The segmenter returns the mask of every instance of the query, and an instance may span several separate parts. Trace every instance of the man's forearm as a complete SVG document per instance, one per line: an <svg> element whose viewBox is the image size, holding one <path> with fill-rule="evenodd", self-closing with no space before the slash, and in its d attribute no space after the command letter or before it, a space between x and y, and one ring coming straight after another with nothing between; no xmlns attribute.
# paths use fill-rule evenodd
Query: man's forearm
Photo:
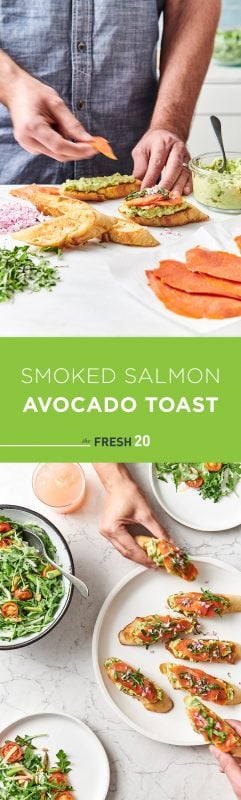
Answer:
<svg viewBox="0 0 241 800"><path fill-rule="evenodd" d="M2 50L0 50L0 102L8 107L11 100L12 91L18 77L22 74L24 74L24 71Z"/></svg>
<svg viewBox="0 0 241 800"><path fill-rule="evenodd" d="M188 137L191 121L200 90L212 56L214 38L219 18L222 0L166 0L164 15L164 29L162 41L160 68L160 86L157 100L150 128L163 128L173 132L185 141Z"/></svg>

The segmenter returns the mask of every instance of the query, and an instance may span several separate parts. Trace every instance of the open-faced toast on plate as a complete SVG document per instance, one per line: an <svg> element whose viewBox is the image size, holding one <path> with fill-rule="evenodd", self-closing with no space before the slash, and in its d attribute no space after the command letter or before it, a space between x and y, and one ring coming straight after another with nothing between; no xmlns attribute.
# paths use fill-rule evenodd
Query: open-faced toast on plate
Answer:
<svg viewBox="0 0 241 800"><path fill-rule="evenodd" d="M198 696L205 700L221 705L235 705L241 703L241 688L231 683L203 671L197 668L167 662L160 665L160 669L161 673L166 675L170 683L175 690L181 690L188 691L191 695Z"/></svg>
<svg viewBox="0 0 241 800"><path fill-rule="evenodd" d="M173 706L171 698L153 681L144 676L142 672L117 658L110 658L105 661L105 668L108 676L120 691L138 700L142 703L146 710L158 713L165 713L171 710Z"/></svg>
<svg viewBox="0 0 241 800"><path fill-rule="evenodd" d="M171 641L165 645L166 649L176 658L187 660L198 663L208 662L211 663L226 663L233 664L240 660L241 656L241 645L235 642L215 639L182 639L178 638Z"/></svg>
<svg viewBox="0 0 241 800"><path fill-rule="evenodd" d="M241 596L237 595L230 595L214 593L209 589L201 589L201 592L183 592L171 595L167 598L167 602L170 608L178 613L194 616L207 617L223 616L224 614L241 612Z"/></svg>
<svg viewBox="0 0 241 800"><path fill-rule="evenodd" d="M167 642L183 633L191 633L197 629L197 624L196 620L189 620L179 617L173 617L170 615L162 616L157 614L153 614L145 617L136 617L133 621L128 624L119 632L118 637L121 644L126 645L143 646L147 647L151 644L162 642Z"/></svg>

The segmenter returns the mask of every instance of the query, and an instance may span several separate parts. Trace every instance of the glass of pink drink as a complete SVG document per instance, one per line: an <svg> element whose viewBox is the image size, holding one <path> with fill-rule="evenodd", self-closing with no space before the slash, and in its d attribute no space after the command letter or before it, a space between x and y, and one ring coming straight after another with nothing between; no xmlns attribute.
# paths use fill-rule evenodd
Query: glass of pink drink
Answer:
<svg viewBox="0 0 241 800"><path fill-rule="evenodd" d="M37 465L33 473L32 484L33 490L37 498L46 505L50 507L59 514L66 514L71 513L78 509L82 504L84 499L86 488L86 484L84 472L79 463L44 463Z"/></svg>

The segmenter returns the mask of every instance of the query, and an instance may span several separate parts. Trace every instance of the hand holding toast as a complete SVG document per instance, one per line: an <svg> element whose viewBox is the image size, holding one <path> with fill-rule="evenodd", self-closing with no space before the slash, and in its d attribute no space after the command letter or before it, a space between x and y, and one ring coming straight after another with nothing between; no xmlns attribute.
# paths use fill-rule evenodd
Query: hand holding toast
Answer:
<svg viewBox="0 0 241 800"><path fill-rule="evenodd" d="M223 753L211 744L210 749L211 754L215 757L218 763L221 772L225 773L226 776L231 785L237 800L241 800L241 760L234 757L228 753ZM234 720L229 720L232 726L241 737L241 723Z"/></svg>
<svg viewBox="0 0 241 800"><path fill-rule="evenodd" d="M106 490L106 495L100 527L100 533L111 542L122 555L146 567L158 569L152 559L148 557L145 551L138 545L128 529L128 525L141 525L150 530L154 537L165 539L169 539L168 534L154 514L147 500L138 486L131 477L124 464L94 464L95 468Z"/></svg>

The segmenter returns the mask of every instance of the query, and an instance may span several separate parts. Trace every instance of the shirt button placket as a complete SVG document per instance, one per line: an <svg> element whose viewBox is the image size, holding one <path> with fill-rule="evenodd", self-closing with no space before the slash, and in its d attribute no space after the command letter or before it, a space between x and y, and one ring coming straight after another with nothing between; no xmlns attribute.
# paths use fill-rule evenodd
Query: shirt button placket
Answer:
<svg viewBox="0 0 241 800"><path fill-rule="evenodd" d="M88 76L88 49L90 49L88 38L88 26L90 11L90 7L92 7L92 0L73 0L72 5L72 97L73 113L88 130L88 109L87 98ZM78 162L75 162L74 168L75 178L77 175Z"/></svg>

